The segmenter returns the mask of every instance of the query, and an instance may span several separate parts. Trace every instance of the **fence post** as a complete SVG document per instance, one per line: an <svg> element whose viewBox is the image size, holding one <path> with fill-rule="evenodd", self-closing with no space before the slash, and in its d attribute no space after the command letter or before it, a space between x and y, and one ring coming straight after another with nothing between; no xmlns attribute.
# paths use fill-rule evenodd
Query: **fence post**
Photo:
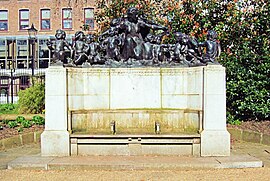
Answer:
<svg viewBox="0 0 270 181"><path fill-rule="evenodd" d="M11 69L11 87L10 85L11 91L11 102L13 105L13 69Z"/></svg>

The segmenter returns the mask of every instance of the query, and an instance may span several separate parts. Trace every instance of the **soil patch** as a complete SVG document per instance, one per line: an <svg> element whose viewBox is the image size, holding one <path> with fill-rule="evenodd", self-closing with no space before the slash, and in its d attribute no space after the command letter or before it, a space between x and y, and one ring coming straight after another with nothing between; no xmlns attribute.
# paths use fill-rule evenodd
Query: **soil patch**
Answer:
<svg viewBox="0 0 270 181"><path fill-rule="evenodd" d="M241 125L232 125L228 124L227 127L229 128L233 128L240 129L244 130L257 132L265 134L270 135L270 120L267 120L263 121L259 121L261 122L254 121L250 121L242 122Z"/></svg>
<svg viewBox="0 0 270 181"><path fill-rule="evenodd" d="M3 126L3 128L4 129L0 130L0 140L3 139L15 136L20 134L32 132L43 131L45 126L43 125L33 125L32 127L28 128L23 128L23 131L22 132L18 132L18 128L20 127L10 128L6 126Z"/></svg>

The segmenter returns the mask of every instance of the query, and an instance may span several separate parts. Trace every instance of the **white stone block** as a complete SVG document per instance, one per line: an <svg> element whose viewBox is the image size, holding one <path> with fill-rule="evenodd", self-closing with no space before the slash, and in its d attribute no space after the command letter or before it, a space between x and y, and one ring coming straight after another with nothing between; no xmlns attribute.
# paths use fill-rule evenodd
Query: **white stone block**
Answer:
<svg viewBox="0 0 270 181"><path fill-rule="evenodd" d="M105 95L100 94L96 95L87 95L83 96L84 102L84 108L85 110L98 109L109 109L110 105L109 100L109 95Z"/></svg>
<svg viewBox="0 0 270 181"><path fill-rule="evenodd" d="M205 130L226 130L226 104L225 75L225 71L224 67L217 65L215 66L208 66L203 69L205 69L204 76L204 101L203 110L204 114L203 121L204 119L203 128ZM216 83L216 86L212 86L215 85Z"/></svg>
<svg viewBox="0 0 270 181"><path fill-rule="evenodd" d="M225 75L225 71L224 67L217 65L213 66L208 66L204 68L204 78L203 80L204 84L203 119L203 130L201 134L201 156L230 156L230 135L227 131L226 126L226 110Z"/></svg>
<svg viewBox="0 0 270 181"><path fill-rule="evenodd" d="M97 144L89 145L85 144L81 144L79 145L78 146L78 154L81 155L111 155L129 155L129 151L128 146L127 144L118 144L120 145L114 144L103 144L101 145Z"/></svg>
<svg viewBox="0 0 270 181"><path fill-rule="evenodd" d="M44 156L70 156L70 146L69 133L66 131L47 131L45 130L41 135L41 155Z"/></svg>
<svg viewBox="0 0 270 181"><path fill-rule="evenodd" d="M68 104L69 111L74 110L79 110L84 109L84 105L85 99L84 101L84 96L82 93L81 95L79 94L76 95L76 94L72 95L69 95L68 98L68 102L69 106Z"/></svg>
<svg viewBox="0 0 270 181"><path fill-rule="evenodd" d="M128 69L121 68L117 69L112 69L111 72L110 103L111 109L131 109L154 108L161 108L161 98L160 89L161 91L160 82L160 70L158 69Z"/></svg>
<svg viewBox="0 0 270 181"><path fill-rule="evenodd" d="M186 72L185 69L163 68L161 68L161 72L162 80L161 85L162 83L162 94L165 95L169 94L172 95L181 95L186 94L187 90L186 76Z"/></svg>
<svg viewBox="0 0 270 181"><path fill-rule="evenodd" d="M51 67L46 70L46 85L45 94L48 95L52 95L54 96L66 94L66 74L67 74L66 69L65 69L62 67L55 66L57 67ZM56 83L58 84L55 84Z"/></svg>
<svg viewBox="0 0 270 181"><path fill-rule="evenodd" d="M202 110L203 105L202 104L203 97L202 94L188 94L187 96L186 94L187 100L187 108L193 110Z"/></svg>
<svg viewBox="0 0 270 181"><path fill-rule="evenodd" d="M68 90L68 95L83 95L84 93L84 79L85 81L83 74L84 76L84 73L78 69L68 69L68 74L67 78L68 84L67 82L68 87L67 92Z"/></svg>
<svg viewBox="0 0 270 181"><path fill-rule="evenodd" d="M69 134L67 131L67 116L68 118L67 109L67 73L65 68L56 66L57 67L53 67L48 68L46 74L46 78L45 107L46 111L45 116L45 130L41 136L41 152L42 156L70 156L70 151L69 153L70 147Z"/></svg>
<svg viewBox="0 0 270 181"><path fill-rule="evenodd" d="M66 96L50 96L46 95L45 102L46 102L45 107L46 112L45 113L45 121L46 119L45 126L45 130L67 130L67 107Z"/></svg>
<svg viewBox="0 0 270 181"><path fill-rule="evenodd" d="M201 156L230 156L230 135L228 131L224 130L225 131L219 130L213 131L215 130L207 131L209 130L204 130L201 134Z"/></svg>
<svg viewBox="0 0 270 181"><path fill-rule="evenodd" d="M187 94L201 94L203 90L203 68L201 67L197 67L193 68L187 68L186 72L187 74L187 78L185 83L186 83Z"/></svg>
<svg viewBox="0 0 270 181"><path fill-rule="evenodd" d="M225 68L220 65L209 65L204 68L204 90L205 90L204 94L220 94L224 95L226 91L226 81L225 72Z"/></svg>
<svg viewBox="0 0 270 181"><path fill-rule="evenodd" d="M204 103L204 129L207 130L226 130L226 99L225 95L205 95L204 98L205 98Z"/></svg>
<svg viewBox="0 0 270 181"><path fill-rule="evenodd" d="M187 96L185 95L164 95L163 93L162 98L162 108L167 109L186 109L187 107Z"/></svg>
<svg viewBox="0 0 270 181"><path fill-rule="evenodd" d="M109 95L110 87L110 69L85 69L89 72L85 72L83 78L84 76L84 88L83 88L85 96L86 95Z"/></svg>
<svg viewBox="0 0 270 181"><path fill-rule="evenodd" d="M45 116L46 121L45 124L45 130L67 130L67 89L66 85L67 80L66 76L67 74L66 70L62 67L55 66L55 67L51 66L53 67L48 68L46 72L46 76L45 103L45 111L46 109Z"/></svg>

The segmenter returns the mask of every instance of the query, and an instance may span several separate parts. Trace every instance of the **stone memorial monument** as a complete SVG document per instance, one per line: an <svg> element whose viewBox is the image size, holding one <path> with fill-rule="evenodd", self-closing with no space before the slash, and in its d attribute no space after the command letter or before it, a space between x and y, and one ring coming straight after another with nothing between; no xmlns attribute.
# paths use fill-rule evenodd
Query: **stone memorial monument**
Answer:
<svg viewBox="0 0 270 181"><path fill-rule="evenodd" d="M176 40L175 44L162 44L162 37L168 33L168 29L139 15L137 8L129 8L126 16L112 20L110 28L98 37L91 35L86 36L79 30L75 35L75 42L69 46L61 29L56 31L56 40L48 42L48 47L54 50L54 60L46 73L46 120L45 129L41 136L41 155L47 156L94 155L185 155L208 156L230 156L230 136L226 128L226 89L225 68L218 64L216 60L220 53L220 46L217 40L217 32L209 30L206 42L199 42L194 38L179 32L175 33ZM64 49L72 49L71 57L65 57L63 53ZM204 46L206 51L201 51Z"/></svg>

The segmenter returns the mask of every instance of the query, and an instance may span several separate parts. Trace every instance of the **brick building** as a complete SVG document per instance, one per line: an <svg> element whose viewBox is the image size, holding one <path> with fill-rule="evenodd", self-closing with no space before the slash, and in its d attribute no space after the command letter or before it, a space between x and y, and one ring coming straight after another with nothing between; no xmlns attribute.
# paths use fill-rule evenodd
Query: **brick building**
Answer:
<svg viewBox="0 0 270 181"><path fill-rule="evenodd" d="M88 31L95 31L97 27L94 22L94 18L95 0L0 0L0 95L5 94L8 100L8 95L17 95L18 90L26 88L31 84L29 80L33 73L36 76L44 76L44 70L48 67L52 53L46 46L46 40L54 38L55 31L58 29L62 29L66 31L67 37L66 39L71 43L72 37L76 31L81 30L86 25ZM32 23L38 31L36 38L38 39L34 45L34 53L31 51L33 47L30 43L27 29L31 26ZM7 100L1 102L11 102Z"/></svg>

